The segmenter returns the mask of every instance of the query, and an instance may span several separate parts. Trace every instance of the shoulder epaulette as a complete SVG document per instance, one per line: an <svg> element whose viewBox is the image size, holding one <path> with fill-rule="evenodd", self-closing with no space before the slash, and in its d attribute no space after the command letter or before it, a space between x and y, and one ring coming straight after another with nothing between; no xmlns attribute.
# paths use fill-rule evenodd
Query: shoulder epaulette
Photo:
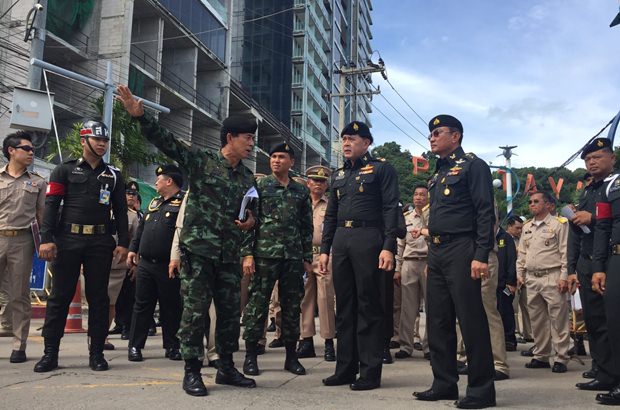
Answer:
<svg viewBox="0 0 620 410"><path fill-rule="evenodd" d="M120 169L110 164L107 164L108 168L114 171L120 172Z"/></svg>
<svg viewBox="0 0 620 410"><path fill-rule="evenodd" d="M414 210L410 210L408 211L407 211L402 215L406 216L410 215L413 211Z"/></svg>
<svg viewBox="0 0 620 410"><path fill-rule="evenodd" d="M42 178L43 178L40 174L35 171L28 171L29 174L32 175Z"/></svg>
<svg viewBox="0 0 620 410"><path fill-rule="evenodd" d="M605 178L604 181L607 182L611 181L612 180L618 176L619 174L620 176L620 174L616 173L612 173L612 174Z"/></svg>
<svg viewBox="0 0 620 410"><path fill-rule="evenodd" d="M473 159L477 159L478 157L473 153L470 152L465 154L466 157L473 160Z"/></svg>
<svg viewBox="0 0 620 410"><path fill-rule="evenodd" d="M424 206L422 210L425 211L430 208L430 204L426 204L428 205Z"/></svg>
<svg viewBox="0 0 620 410"><path fill-rule="evenodd" d="M568 222L568 219L562 216L556 216L556 218L559 222L563 224Z"/></svg>
<svg viewBox="0 0 620 410"><path fill-rule="evenodd" d="M69 159L62 162L65 164L74 163L79 161L80 160L82 159L80 158L76 159Z"/></svg>

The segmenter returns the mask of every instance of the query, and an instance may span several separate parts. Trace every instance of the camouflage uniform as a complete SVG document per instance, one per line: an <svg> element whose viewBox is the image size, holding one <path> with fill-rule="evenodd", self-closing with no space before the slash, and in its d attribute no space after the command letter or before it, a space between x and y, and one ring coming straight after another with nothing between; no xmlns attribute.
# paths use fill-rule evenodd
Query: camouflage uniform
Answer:
<svg viewBox="0 0 620 410"><path fill-rule="evenodd" d="M304 270L303 261L312 261L312 208L308 189L291 178L288 187L282 186L274 176L270 175L257 182L259 194L258 223L254 231L247 232L242 251L243 256L254 255L256 269L249 288L250 298L243 317L244 332L243 337L247 342L256 342L262 337L268 311L268 305L275 281L279 280L279 293L282 312L282 339L286 342L297 342L300 332L299 322L301 300L304 294L303 274Z"/></svg>
<svg viewBox="0 0 620 410"><path fill-rule="evenodd" d="M243 233L235 224L243 196L254 183L252 172L241 163L234 169L219 151L215 153L192 149L177 139L147 114L139 118L144 134L150 142L175 161L188 173L189 190L184 223L180 239L180 247L184 255L184 262L181 274L181 293L183 297L183 313L178 336L181 342L181 354L185 360L202 357L204 353L203 344L205 317L213 297L217 314L216 347L218 354L231 354L238 350L240 305L240 249Z"/></svg>

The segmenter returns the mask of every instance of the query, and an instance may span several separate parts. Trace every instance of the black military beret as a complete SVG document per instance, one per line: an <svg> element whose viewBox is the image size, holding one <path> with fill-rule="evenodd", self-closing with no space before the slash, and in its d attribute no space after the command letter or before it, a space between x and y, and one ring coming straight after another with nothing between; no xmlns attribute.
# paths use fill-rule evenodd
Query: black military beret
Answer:
<svg viewBox="0 0 620 410"><path fill-rule="evenodd" d="M294 159L295 155L294 151L287 142L282 142L282 143L272 146L269 152L270 157L273 153L279 152L288 153L292 159L293 157Z"/></svg>
<svg viewBox="0 0 620 410"><path fill-rule="evenodd" d="M374 141L371 133L369 127L365 123L357 121L353 121L346 126L344 128L341 132L340 136L349 135L359 135L360 137L370 139L371 143Z"/></svg>
<svg viewBox="0 0 620 410"><path fill-rule="evenodd" d="M251 115L235 115L227 118L223 121L222 128L223 131L233 133L250 133L254 134L257 129L257 122L255 117Z"/></svg>
<svg viewBox="0 0 620 410"><path fill-rule="evenodd" d="M173 180L178 187L183 187L183 176L180 168L175 165L171 164L165 164L157 167L155 174L158 176L163 174L173 179Z"/></svg>
<svg viewBox="0 0 620 410"><path fill-rule="evenodd" d="M612 141L608 138L596 138L589 143L582 151L581 155L581 159L585 159L586 155L592 152L607 148L608 150L612 151Z"/></svg>
<svg viewBox="0 0 620 410"><path fill-rule="evenodd" d="M139 186L137 182L135 181L131 181L127 183L126 188L126 192L136 194L140 193L139 192Z"/></svg>
<svg viewBox="0 0 620 410"><path fill-rule="evenodd" d="M435 128L443 127L447 127L454 128L459 130L462 135L463 131L463 127L461 122L456 118L450 115L441 114L443 115L438 115L434 117L429 122L428 126L431 133Z"/></svg>

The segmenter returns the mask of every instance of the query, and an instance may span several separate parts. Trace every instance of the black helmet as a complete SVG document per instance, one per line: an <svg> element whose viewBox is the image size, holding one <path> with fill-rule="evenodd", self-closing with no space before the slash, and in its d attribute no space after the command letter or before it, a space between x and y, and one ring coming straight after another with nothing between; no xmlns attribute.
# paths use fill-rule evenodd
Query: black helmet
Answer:
<svg viewBox="0 0 620 410"><path fill-rule="evenodd" d="M103 122L99 121L90 120L85 122L80 130L80 137L83 138L93 137L97 138L110 139L110 138L107 126Z"/></svg>

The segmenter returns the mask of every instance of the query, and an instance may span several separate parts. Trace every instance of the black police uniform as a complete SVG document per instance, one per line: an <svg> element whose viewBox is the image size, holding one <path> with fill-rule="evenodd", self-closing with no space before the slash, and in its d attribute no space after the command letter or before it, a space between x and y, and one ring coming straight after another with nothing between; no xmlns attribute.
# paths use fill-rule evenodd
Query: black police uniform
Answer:
<svg viewBox="0 0 620 410"><path fill-rule="evenodd" d="M498 284L496 292L497 300L497 308L502 320L504 330L506 346L511 345L516 349L516 335L515 337L516 325L513 305L514 295L506 293L506 285L517 286L516 268L517 252L514 240L504 229L499 228L496 238L498 249L497 253L498 261Z"/></svg>
<svg viewBox="0 0 620 410"><path fill-rule="evenodd" d="M338 337L335 379L344 382L354 380L359 368L360 379L379 386L382 366L382 353L385 343L386 331L384 327L384 301L387 272L378 270L378 257L382 250L395 251L398 230L399 196L398 178L395 169L389 164L376 159L367 153L353 162L346 161L344 167L336 171L332 176L330 198L325 215L321 250L321 254L329 254L331 249L333 278L337 307L336 325ZM357 123L359 128L366 127L363 123Z"/></svg>
<svg viewBox="0 0 620 410"><path fill-rule="evenodd" d="M604 293L604 300L609 342L611 349L611 360L609 360L609 373L613 377L616 387L605 397L601 398L598 394L596 399L607 404L620 404L620 349L620 322L617 317L620 307L620 174L616 173L606 179L601 191L600 198L596 205L596 220L594 238L592 272L606 272L606 281Z"/></svg>
<svg viewBox="0 0 620 410"><path fill-rule="evenodd" d="M482 304L480 280L471 280L471 260L488 263L488 255L494 244L494 227L493 190L490 170L487 164L472 154L466 153L459 147L448 156L437 161L435 174L429 183L430 205L429 227L430 241L428 260L427 301L427 328L430 354L434 380L432 388L435 393L453 396L458 390L457 383L456 338L455 319L458 319L465 345L469 365L467 397L485 402L495 402L494 369L487 318Z"/></svg>
<svg viewBox="0 0 620 410"><path fill-rule="evenodd" d="M86 297L89 305L88 326L88 333L91 338L91 353L101 353L105 339L108 333L109 299L107 290L113 254L116 243L112 235L116 232L118 236L118 246L128 247L128 220L124 181L119 170L101 161L94 170L84 159L67 161L57 166L51 173L41 231L41 243L55 242L57 246L57 256L53 263L52 291L47 303L45 321L42 334L46 341L57 345L63 335L69 306L74 295L82 265L85 282ZM110 207L113 212L115 222L114 227L111 221ZM59 220L58 215L62 200L63 204Z"/></svg>
<svg viewBox="0 0 620 410"><path fill-rule="evenodd" d="M140 258L137 268L135 300L131 324L129 347L144 348L156 304L159 298L160 310L160 320L162 327L163 346L168 352L172 349L179 349L179 340L176 335L179 328L182 311L182 301L180 293L180 279L177 277L170 279L168 275L168 266L170 259L170 252L176 228L176 222L184 193L180 191L166 200L161 196L153 199L148 207L148 211L140 223L130 246L129 251L138 253Z"/></svg>

